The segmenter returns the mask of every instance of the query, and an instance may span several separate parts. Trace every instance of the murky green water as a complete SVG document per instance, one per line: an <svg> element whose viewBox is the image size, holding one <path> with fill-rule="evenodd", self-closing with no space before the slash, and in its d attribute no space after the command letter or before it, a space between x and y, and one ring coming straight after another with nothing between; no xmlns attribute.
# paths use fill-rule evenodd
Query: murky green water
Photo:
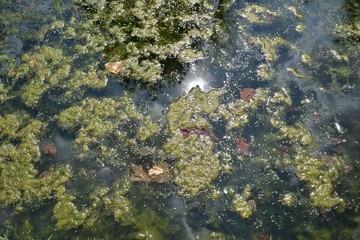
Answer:
<svg viewBox="0 0 360 240"><path fill-rule="evenodd" d="M359 113L360 45L360 7L357 1L177 1L148 0L128 1L55 0L8 1L1 1L0 36L0 238L7 239L359 239L359 159L360 117Z"/></svg>

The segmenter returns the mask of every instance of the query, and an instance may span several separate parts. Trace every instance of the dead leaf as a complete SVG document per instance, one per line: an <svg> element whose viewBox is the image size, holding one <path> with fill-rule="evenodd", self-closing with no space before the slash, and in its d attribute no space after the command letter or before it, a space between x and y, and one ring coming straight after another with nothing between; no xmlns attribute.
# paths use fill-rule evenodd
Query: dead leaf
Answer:
<svg viewBox="0 0 360 240"><path fill-rule="evenodd" d="M149 176L151 177L152 181L159 183L164 183L170 181L171 177L169 169L169 165L165 162L162 162L152 167L149 171Z"/></svg>
<svg viewBox="0 0 360 240"><path fill-rule="evenodd" d="M249 145L244 138L238 138L236 141L236 143L237 153L243 155L248 155L250 152Z"/></svg>
<svg viewBox="0 0 360 240"><path fill-rule="evenodd" d="M33 59L29 61L28 64L32 66L36 65L37 64L37 60L35 59Z"/></svg>
<svg viewBox="0 0 360 240"><path fill-rule="evenodd" d="M151 182L151 179L148 173L146 173L141 165L132 165L133 174L131 176L131 181L147 182Z"/></svg>
<svg viewBox="0 0 360 240"><path fill-rule="evenodd" d="M245 88L241 90L240 94L240 98L245 101L249 101L255 94L255 90L251 88Z"/></svg>
<svg viewBox="0 0 360 240"><path fill-rule="evenodd" d="M108 72L112 73L117 74L125 68L122 62L118 61L116 62L109 62L105 64L105 68Z"/></svg>
<svg viewBox="0 0 360 240"><path fill-rule="evenodd" d="M144 171L143 167L140 165L132 165L132 169L133 173L131 176L131 181L147 182L151 182L164 183L170 181L171 177L169 169L169 165L165 162L162 162L156 165L155 165L150 169L148 173Z"/></svg>

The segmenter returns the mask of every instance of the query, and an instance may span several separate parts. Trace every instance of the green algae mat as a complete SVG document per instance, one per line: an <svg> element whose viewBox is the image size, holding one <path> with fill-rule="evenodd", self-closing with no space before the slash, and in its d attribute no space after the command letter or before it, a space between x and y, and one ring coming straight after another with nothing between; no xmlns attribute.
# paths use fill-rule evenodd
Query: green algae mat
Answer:
<svg viewBox="0 0 360 240"><path fill-rule="evenodd" d="M278 1L192 0L30 0L0 0L0 239L202 239L360 239L360 183L358 173L360 169L360 10L359 3L353 0L329 1L282 0Z"/></svg>

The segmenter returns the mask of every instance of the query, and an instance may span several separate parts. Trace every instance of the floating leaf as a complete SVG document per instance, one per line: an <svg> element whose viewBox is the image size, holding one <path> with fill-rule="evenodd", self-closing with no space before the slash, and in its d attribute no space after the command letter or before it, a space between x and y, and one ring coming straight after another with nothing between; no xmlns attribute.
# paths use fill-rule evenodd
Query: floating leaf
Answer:
<svg viewBox="0 0 360 240"><path fill-rule="evenodd" d="M149 182L151 181L149 174L144 171L142 166L140 165L132 165L133 174L131 176L131 181Z"/></svg>
<svg viewBox="0 0 360 240"><path fill-rule="evenodd" d="M122 62L118 61L116 62L109 62L105 64L105 68L108 72L112 73L117 74L124 69L124 66Z"/></svg>
<svg viewBox="0 0 360 240"><path fill-rule="evenodd" d="M240 98L245 101L249 101L255 94L255 93L254 89L250 88L245 88L241 90L240 94Z"/></svg>
<svg viewBox="0 0 360 240"><path fill-rule="evenodd" d="M152 167L149 171L149 176L151 177L152 181L159 183L164 183L170 181L171 175L170 177L169 166L166 162L162 162Z"/></svg>
<svg viewBox="0 0 360 240"><path fill-rule="evenodd" d="M144 171L143 167L140 165L133 165L132 167L133 173L131 176L131 181L147 182L151 182L164 183L169 181L171 177L170 174L169 169L169 165L165 162L161 162L150 169L148 173Z"/></svg>
<svg viewBox="0 0 360 240"><path fill-rule="evenodd" d="M33 66L37 64L37 60L36 59L32 59L27 63L32 66Z"/></svg>
<svg viewBox="0 0 360 240"><path fill-rule="evenodd" d="M248 155L250 151L249 150L249 146L245 139L241 138L239 138L236 140L236 144L237 152L238 154L247 155Z"/></svg>
<svg viewBox="0 0 360 240"><path fill-rule="evenodd" d="M51 144L48 144L44 146L43 149L43 153L46 154L54 155L55 156L57 152L57 147L56 149L55 145Z"/></svg>

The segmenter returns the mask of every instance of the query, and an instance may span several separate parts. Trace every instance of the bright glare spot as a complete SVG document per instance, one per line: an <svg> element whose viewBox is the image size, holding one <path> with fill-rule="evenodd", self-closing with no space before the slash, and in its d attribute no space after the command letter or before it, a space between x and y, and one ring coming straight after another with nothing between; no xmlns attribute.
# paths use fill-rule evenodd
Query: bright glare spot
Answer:
<svg viewBox="0 0 360 240"><path fill-rule="evenodd" d="M206 82L204 78L196 76L193 76L184 80L184 90L189 91L194 87L199 86L201 90L205 91L207 88L208 83Z"/></svg>

